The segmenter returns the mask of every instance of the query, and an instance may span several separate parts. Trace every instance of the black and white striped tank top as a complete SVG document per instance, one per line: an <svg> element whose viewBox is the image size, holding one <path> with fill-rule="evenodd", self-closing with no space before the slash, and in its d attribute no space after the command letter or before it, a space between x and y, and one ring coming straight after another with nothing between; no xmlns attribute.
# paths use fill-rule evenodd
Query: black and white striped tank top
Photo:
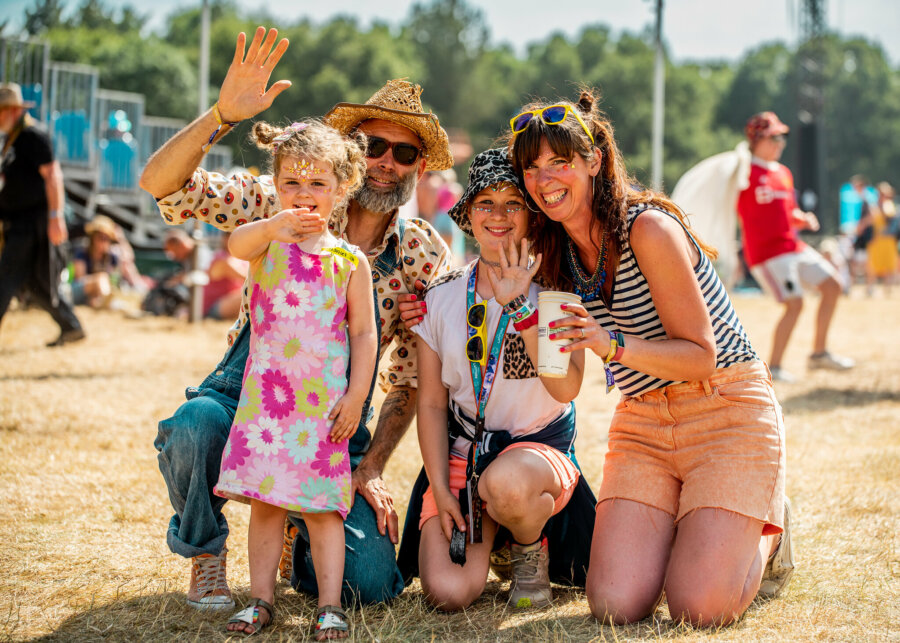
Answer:
<svg viewBox="0 0 900 643"><path fill-rule="evenodd" d="M648 284L638 265L630 244L626 242L616 271L612 294L612 310L608 309L601 298L584 303L586 310L606 329L650 340L666 339L666 334L650 295ZM700 260L694 270L711 319L717 350L716 368L722 368L736 363L759 360L734 309L724 286L716 274L708 257L698 248ZM633 396L676 383L654 377L614 362L610 364L617 386L624 395ZM641 213L651 208L651 204L638 204L629 208L627 215L628 238L634 221ZM677 220L677 216L661 210Z"/></svg>

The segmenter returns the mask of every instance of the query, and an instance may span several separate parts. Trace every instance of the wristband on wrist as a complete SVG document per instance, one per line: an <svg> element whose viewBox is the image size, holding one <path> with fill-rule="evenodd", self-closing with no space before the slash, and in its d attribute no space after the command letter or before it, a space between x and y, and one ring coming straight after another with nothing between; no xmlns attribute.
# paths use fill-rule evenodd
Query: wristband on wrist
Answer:
<svg viewBox="0 0 900 643"><path fill-rule="evenodd" d="M520 332L537 324L538 322L538 317L537 310L535 310L529 315L520 321L516 321L513 325L516 331Z"/></svg>
<svg viewBox="0 0 900 643"><path fill-rule="evenodd" d="M218 126L211 135L206 145L201 148L204 153L210 148L223 126L233 127L241 121L229 122L223 120L218 107L217 101L212 108L212 113L218 124Z"/></svg>
<svg viewBox="0 0 900 643"><path fill-rule="evenodd" d="M60 210L49 210L49 211L48 215L50 220L62 218L61 217L62 215Z"/></svg>
<svg viewBox="0 0 900 643"><path fill-rule="evenodd" d="M511 315L513 322L521 321L533 314L537 310L533 303L527 300L526 302Z"/></svg>
<svg viewBox="0 0 900 643"><path fill-rule="evenodd" d="M527 295L523 294L518 296L503 306L504 312L511 316L519 309L528 301Z"/></svg>
<svg viewBox="0 0 900 643"><path fill-rule="evenodd" d="M610 341L610 346L607 355L604 359L604 364L608 364L613 361L617 351L618 347L618 343L616 333L608 330Z"/></svg>
<svg viewBox="0 0 900 643"><path fill-rule="evenodd" d="M624 351L625 342L623 333L619 332L608 331L610 342L609 352L603 361L606 379L606 394L610 393L615 387L615 379L610 366L610 362L618 361Z"/></svg>
<svg viewBox="0 0 900 643"><path fill-rule="evenodd" d="M624 335L620 332L615 332L617 348L614 356L611 361L620 362L622 356L624 352L625 346L625 340Z"/></svg>
<svg viewBox="0 0 900 643"><path fill-rule="evenodd" d="M241 121L228 122L230 121L224 121L222 117L218 107L218 103L217 102L213 105L212 110L213 114L216 120L219 125L223 125L234 126Z"/></svg>

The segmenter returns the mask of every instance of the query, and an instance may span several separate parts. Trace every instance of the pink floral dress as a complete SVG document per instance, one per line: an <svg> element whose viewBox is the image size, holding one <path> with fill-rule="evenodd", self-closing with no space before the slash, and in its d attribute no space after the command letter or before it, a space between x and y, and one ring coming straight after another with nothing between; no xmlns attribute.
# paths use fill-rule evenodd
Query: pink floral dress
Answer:
<svg viewBox="0 0 900 643"><path fill-rule="evenodd" d="M333 444L328 435L333 422L327 416L346 391L348 352L346 291L355 264L336 254L318 255L305 252L296 245L273 241L253 274L250 317L252 335L239 403L223 454L219 479L213 491L220 496L245 502L255 499L296 512L338 512L346 519L351 504L348 440ZM353 253L357 249L341 240L340 246Z"/></svg>

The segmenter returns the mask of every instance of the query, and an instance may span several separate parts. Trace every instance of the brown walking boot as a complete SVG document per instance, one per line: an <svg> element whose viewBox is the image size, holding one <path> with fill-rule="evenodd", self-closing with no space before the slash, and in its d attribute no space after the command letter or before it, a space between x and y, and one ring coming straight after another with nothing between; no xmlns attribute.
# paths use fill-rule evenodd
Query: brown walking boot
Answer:
<svg viewBox="0 0 900 643"><path fill-rule="evenodd" d="M540 540L530 545L523 545L513 542L510 547L512 570L513 576L509 600L509 604L516 608L543 607L552 602L552 593L549 577L549 552L547 538L543 536Z"/></svg>

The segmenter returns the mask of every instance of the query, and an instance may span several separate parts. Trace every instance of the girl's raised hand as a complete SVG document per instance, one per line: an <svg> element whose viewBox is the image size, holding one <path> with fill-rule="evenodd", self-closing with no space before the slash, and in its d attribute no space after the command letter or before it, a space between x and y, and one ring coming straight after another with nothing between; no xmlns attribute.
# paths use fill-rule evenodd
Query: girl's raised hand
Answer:
<svg viewBox="0 0 900 643"><path fill-rule="evenodd" d="M266 227L267 236L271 240L292 243L300 242L315 234L320 234L325 231L326 223L319 213L313 213L307 208L283 210L267 220Z"/></svg>
<svg viewBox="0 0 900 643"><path fill-rule="evenodd" d="M541 254L537 256L529 267L528 241L524 237L521 241L521 251L517 250L515 242L510 237L509 244L509 257L501 244L500 249L500 270L489 266L486 272L492 287L496 301L502 305L506 304L522 294L527 295L531 283L541 264Z"/></svg>
<svg viewBox="0 0 900 643"><path fill-rule="evenodd" d="M238 35L234 56L221 87L218 100L219 112L224 122L236 122L250 118L270 107L276 97L291 85L290 80L279 80L266 90L272 72L286 50L290 41L283 38L273 50L278 33L276 29L270 29L267 36L265 27L259 26L256 31L253 39L245 54L246 35L242 32Z"/></svg>
<svg viewBox="0 0 900 643"><path fill-rule="evenodd" d="M362 406L365 398L361 399L356 396L348 393L341 398L334 407L329 415L329 419L333 420L333 425L329 435L333 443L338 443L353 436L358 428L361 416Z"/></svg>

